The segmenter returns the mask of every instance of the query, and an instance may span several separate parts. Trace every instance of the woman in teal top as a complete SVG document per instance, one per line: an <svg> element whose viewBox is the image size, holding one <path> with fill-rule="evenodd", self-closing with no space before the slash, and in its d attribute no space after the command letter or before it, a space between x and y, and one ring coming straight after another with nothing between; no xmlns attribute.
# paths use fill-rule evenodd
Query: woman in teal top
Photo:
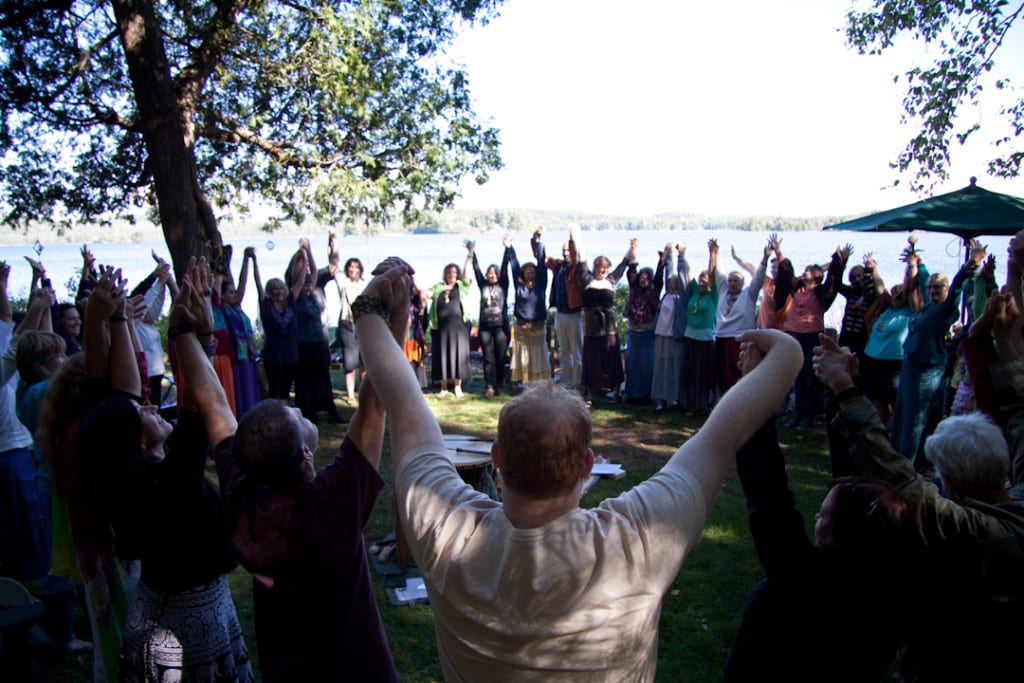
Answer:
<svg viewBox="0 0 1024 683"><path fill-rule="evenodd" d="M472 263L472 251L468 252L465 266L461 272L456 264L452 263L445 266L443 280L431 289L430 321L432 354L431 367L432 380L440 382L439 397L448 396L448 382L454 383L454 393L457 398L462 396L462 380L471 378L468 296L470 285L467 274Z"/></svg>
<svg viewBox="0 0 1024 683"><path fill-rule="evenodd" d="M878 296L865 314L865 325L868 331L868 340L863 353L858 354L860 362L860 373L857 381L863 393L874 403L883 422L887 424L891 416L903 362L903 346L909 331L910 323L923 304L922 296L930 275L927 268L915 258L910 258L910 251L905 249L900 259L907 263L903 282Z"/></svg>
<svg viewBox="0 0 1024 683"><path fill-rule="evenodd" d="M708 241L709 255L708 269L700 274L688 286L689 297L687 301L687 324L684 339L680 405L687 415L707 415L713 403L715 386L715 325L718 305L717 270L718 245L715 239Z"/></svg>

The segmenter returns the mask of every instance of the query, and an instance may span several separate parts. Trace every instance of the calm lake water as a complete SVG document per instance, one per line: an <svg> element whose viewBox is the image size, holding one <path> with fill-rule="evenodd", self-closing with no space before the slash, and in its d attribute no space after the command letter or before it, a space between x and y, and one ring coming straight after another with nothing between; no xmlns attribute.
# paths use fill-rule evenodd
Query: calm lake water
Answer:
<svg viewBox="0 0 1024 683"><path fill-rule="evenodd" d="M415 279L420 286L429 287L440 281L446 263L465 264L464 239L476 240L478 258L484 270L491 262L500 263L502 233L476 234L351 236L338 239L342 261L353 256L362 260L367 273L386 256L403 256L416 270ZM617 265L634 237L639 240L639 265L654 265L658 252L670 241L687 244L687 256L695 273L706 266L708 256L707 241L714 236L721 247L719 267L727 271L737 268L729 252L733 246L741 258L757 265L769 233L721 230L717 231L584 231L581 236L581 251L588 260L603 253ZM849 265L860 263L864 253L873 251L886 284L890 287L903 279L903 265L897 258L907 239L907 233L856 233L837 231L781 233L783 251L799 272L810 263L826 264L836 247L851 242L855 249ZM98 261L120 266L132 285L145 277L154 267L151 250L170 260L164 242L89 244ZM236 255L232 262L237 278L241 252L245 246L255 246L264 283L272 277L281 277L292 254L297 248L296 236L262 236L232 240ZM43 244L41 259L61 300L70 300L74 293L66 291L68 279L77 278L81 266L80 245L61 243ZM953 275L964 258L963 245L957 236L935 233L919 233L918 247L930 271ZM36 257L32 245L0 247L0 258L12 266L9 288L12 297L27 296L31 272L23 256ZM1001 285L1005 278L1005 259L1008 236L982 238L997 259L997 279ZM317 266L327 265L327 234L310 234ZM548 229L545 239L548 248L556 257L568 235L567 230ZM527 232L513 234L513 244L522 263L532 259ZM256 291L251 279L242 306L254 322L257 318ZM845 299L840 295L826 318L831 326L840 322ZM337 319L338 300L336 291L328 287L329 320ZM474 315L478 299L475 284L471 296Z"/></svg>

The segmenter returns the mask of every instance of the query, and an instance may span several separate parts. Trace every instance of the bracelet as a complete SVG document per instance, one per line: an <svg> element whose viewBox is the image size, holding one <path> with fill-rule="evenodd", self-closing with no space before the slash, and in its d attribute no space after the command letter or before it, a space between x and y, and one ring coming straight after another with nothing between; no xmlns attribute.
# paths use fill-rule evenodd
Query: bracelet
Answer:
<svg viewBox="0 0 1024 683"><path fill-rule="evenodd" d="M169 340L170 340L182 335L195 332L193 326L189 323L182 323L177 325L170 327L167 334Z"/></svg>
<svg viewBox="0 0 1024 683"><path fill-rule="evenodd" d="M860 397L862 393L859 388L855 386L851 386L835 395L834 400L837 405L841 404L848 400Z"/></svg>
<svg viewBox="0 0 1024 683"><path fill-rule="evenodd" d="M388 308L379 297L368 295L359 295L351 305L351 311L353 322L363 315L368 314L375 314L379 315L386 320L390 312Z"/></svg>
<svg viewBox="0 0 1024 683"><path fill-rule="evenodd" d="M128 322L128 317L121 315L111 315L108 319L112 322Z"/></svg>

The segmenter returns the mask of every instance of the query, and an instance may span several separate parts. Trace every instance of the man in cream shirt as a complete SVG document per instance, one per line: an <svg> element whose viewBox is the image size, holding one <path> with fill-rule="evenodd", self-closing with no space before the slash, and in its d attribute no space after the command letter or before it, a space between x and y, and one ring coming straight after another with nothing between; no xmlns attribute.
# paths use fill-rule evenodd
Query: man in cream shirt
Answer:
<svg viewBox="0 0 1024 683"><path fill-rule="evenodd" d="M376 276L353 307L367 368L388 414L400 521L427 588L434 614L440 661L447 681L654 680L657 657L657 627L662 597L677 574L686 555L698 542L707 510L721 486L735 452L771 414L798 371L802 358L799 346L786 335L772 331L749 332L743 339L767 354L761 364L721 401L700 431L680 447L661 471L635 488L590 510L579 509L580 490L593 465L590 418L579 396L548 382L529 389L502 408L491 461L499 468L503 500L498 503L463 483L445 452L441 431L395 339L403 339L411 270L399 259L389 259L374 270Z"/></svg>

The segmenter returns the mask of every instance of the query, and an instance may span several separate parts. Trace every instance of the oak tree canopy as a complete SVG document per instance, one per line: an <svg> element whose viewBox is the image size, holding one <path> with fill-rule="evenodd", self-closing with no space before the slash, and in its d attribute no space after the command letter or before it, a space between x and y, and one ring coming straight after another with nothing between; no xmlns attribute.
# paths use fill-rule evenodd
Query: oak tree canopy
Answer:
<svg viewBox="0 0 1024 683"><path fill-rule="evenodd" d="M207 241L220 242L213 207L243 211L258 200L276 208L272 220L383 221L399 214L406 219L450 205L464 176L483 182L501 165L498 134L473 112L466 74L444 55L458 28L494 17L499 0L135 0L0 0L0 194L5 222L16 227L45 220L59 227L71 220L96 220L140 206L154 207L179 274L190 255L202 253Z"/></svg>
<svg viewBox="0 0 1024 683"><path fill-rule="evenodd" d="M917 129L892 166L900 173L910 172L912 188L920 192L948 178L951 145L960 144L980 132L981 124L957 118L958 110L978 103L984 95L985 78L995 67L997 54L1020 48L1007 45L1007 38L1015 22L1024 12L1024 2L1015 6L1006 0L871 0L870 9L849 11L845 30L848 44L863 54L878 54L890 48L902 37L924 41L938 50L932 65L916 66L905 73L904 121ZM998 121L987 120L985 134L990 137L997 150L988 164L988 174L1011 179L1020 175L1024 149L1021 136L1024 131L1024 99L1014 94L999 112ZM991 84L994 89L1018 93L1008 78L995 78Z"/></svg>

